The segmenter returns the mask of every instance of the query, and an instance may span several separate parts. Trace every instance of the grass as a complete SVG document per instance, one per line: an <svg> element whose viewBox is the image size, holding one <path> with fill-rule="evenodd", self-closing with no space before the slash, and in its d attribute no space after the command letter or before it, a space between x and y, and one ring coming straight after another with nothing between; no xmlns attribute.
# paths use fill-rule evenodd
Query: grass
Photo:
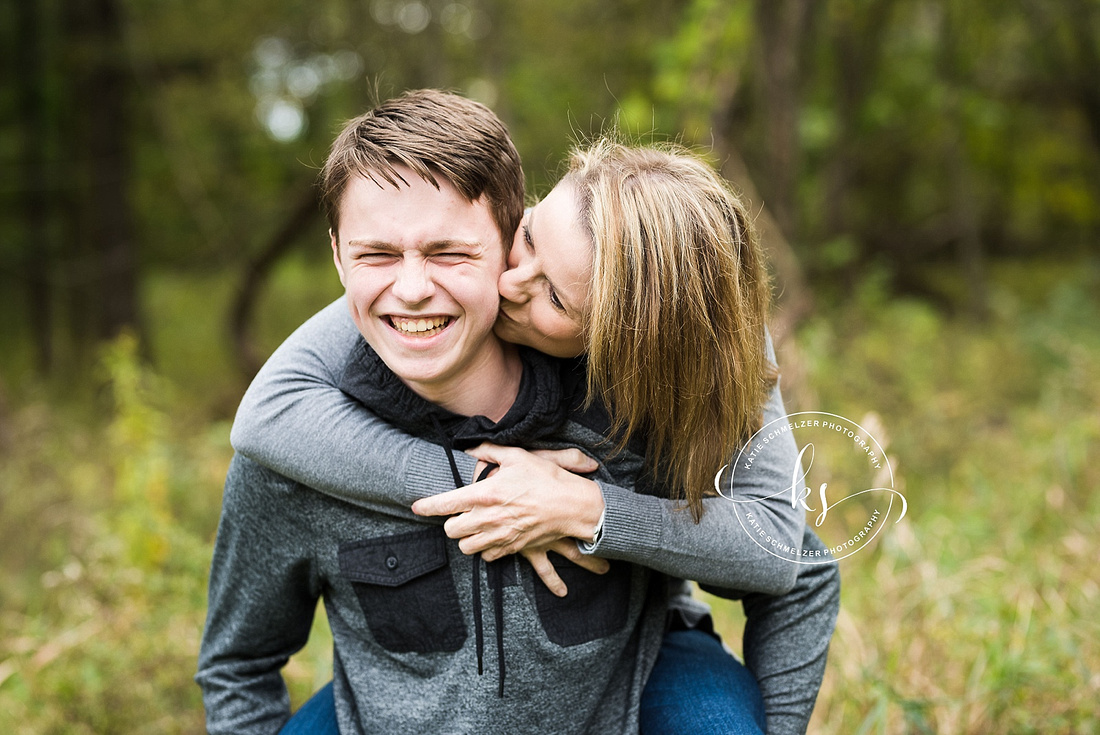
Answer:
<svg viewBox="0 0 1100 735"><path fill-rule="evenodd" d="M870 279L842 305L826 308L797 333L797 352L783 365L797 409L878 416L910 514L867 549L842 562L843 606L811 733L1100 733L1100 629L1095 568L1100 440L1100 275L1094 263L1052 276L1023 277L1027 270L1012 265L993 280L990 318L985 324L945 317L919 302L891 299ZM142 367L130 339L113 344L79 390L12 370L0 385L0 705L0 731L14 733L166 733L202 731L200 692L191 681L204 616L207 569L228 457L228 418L243 386L223 345L219 320L231 292L225 278L158 276L146 292L157 368ZM334 295L331 275L319 266L297 263L282 269L262 309L261 336L268 348ZM316 622L314 640L285 670L294 701L299 704L331 675L331 650L322 613ZM743 623L736 605L714 600L721 630L735 642Z"/></svg>

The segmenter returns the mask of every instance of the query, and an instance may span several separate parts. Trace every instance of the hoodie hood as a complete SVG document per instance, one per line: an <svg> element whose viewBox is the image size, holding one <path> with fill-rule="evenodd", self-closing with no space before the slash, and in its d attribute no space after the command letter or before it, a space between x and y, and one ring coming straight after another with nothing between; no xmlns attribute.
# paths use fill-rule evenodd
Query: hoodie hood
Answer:
<svg viewBox="0 0 1100 735"><path fill-rule="evenodd" d="M527 348L519 348L523 371L517 398L505 416L497 423L483 416L463 416L431 403L414 392L398 378L364 340L360 340L349 357L348 364L338 383L340 390L357 399L386 421L413 434L429 438L436 435L436 421L442 427L457 449L469 448L486 441L504 445L522 445L552 434L563 424L574 401L566 399L563 377L572 391L576 381L568 381L568 364Z"/></svg>

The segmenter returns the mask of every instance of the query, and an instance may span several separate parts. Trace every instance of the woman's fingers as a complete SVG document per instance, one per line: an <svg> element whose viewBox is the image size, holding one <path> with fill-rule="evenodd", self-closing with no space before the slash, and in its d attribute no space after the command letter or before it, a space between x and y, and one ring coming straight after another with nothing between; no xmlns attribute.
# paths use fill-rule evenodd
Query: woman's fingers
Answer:
<svg viewBox="0 0 1100 735"><path fill-rule="evenodd" d="M470 556L482 552L494 546L485 539L483 534L478 533L458 539L458 545L463 554ZM486 558L486 562L494 559ZM499 554L493 557L498 558ZM487 557L483 553L482 557Z"/></svg>
<svg viewBox="0 0 1100 735"><path fill-rule="evenodd" d="M596 557L582 554L576 546L575 541L568 539L562 539L544 547L534 547L525 549L520 552L531 564L536 572L550 591L557 596L564 597L569 593L567 587L558 574L548 557L547 552L552 550L588 570L598 574L603 574L609 570L609 564L606 560Z"/></svg>
<svg viewBox="0 0 1100 735"><path fill-rule="evenodd" d="M484 443L466 451L482 462L504 466L517 466L529 468L538 464L538 459L548 461L561 468L575 473L584 474L596 471L599 466L595 460L576 448L571 448L556 450L537 450L533 452L518 447L506 447L489 443Z"/></svg>
<svg viewBox="0 0 1100 735"><path fill-rule="evenodd" d="M497 472L499 468L495 465L479 459L475 466L472 482L476 482L488 468L489 470L485 477L490 477Z"/></svg>
<svg viewBox="0 0 1100 735"><path fill-rule="evenodd" d="M501 455L508 456L509 450L517 449L513 447L506 447L487 442L483 442L475 447L463 450L468 454L483 462L490 464L501 464L500 459ZM518 451L524 452L527 450L519 450Z"/></svg>
<svg viewBox="0 0 1100 735"><path fill-rule="evenodd" d="M511 528L494 525L487 526L476 521L470 512L449 518L444 524L444 530L448 537L459 541L460 549L466 554L486 552L488 561L516 552L522 545L518 536Z"/></svg>
<svg viewBox="0 0 1100 735"><path fill-rule="evenodd" d="M558 574L549 560L545 549L524 549L521 553L530 563L543 582L552 593L559 597L567 596L568 591L567 587Z"/></svg>
<svg viewBox="0 0 1100 735"><path fill-rule="evenodd" d="M599 467L598 462L578 449L571 448L556 450L534 450L533 454L555 464L561 468L577 474L586 474L596 471Z"/></svg>
<svg viewBox="0 0 1100 735"><path fill-rule="evenodd" d="M474 534L477 530L474 524L470 523L468 518L469 514L466 513L450 517L444 523L444 530L447 536L452 539L464 539Z"/></svg>
<svg viewBox="0 0 1100 735"><path fill-rule="evenodd" d="M610 569L609 561L599 557L583 554L578 548L575 539L559 539L546 548L560 554L574 563L596 574L604 574Z"/></svg>
<svg viewBox="0 0 1100 735"><path fill-rule="evenodd" d="M508 555L528 546L546 545L563 538L589 540L605 508L601 489L595 482L561 468L545 459L519 449L482 444L477 451L486 455L492 463L502 462L499 472L481 482L418 500L412 506L412 511L423 516L450 516L443 525L449 538L463 539L462 548L465 553L484 552L493 548L493 554ZM582 454L573 450L565 450L554 454L577 467L585 467ZM518 464L512 463L508 456L521 459ZM524 463L530 463L530 472Z"/></svg>
<svg viewBox="0 0 1100 735"><path fill-rule="evenodd" d="M552 593L559 597L568 595L568 588L558 574L548 556L548 551L554 551L574 563L591 572L598 574L605 574L610 568L609 562L601 558L581 553L572 539L561 539L545 546L534 546L521 549L518 553L525 557L543 582ZM481 554L486 562L494 561L510 553L488 543L482 534L475 534L460 540L459 547L465 555L472 555L483 549L489 549Z"/></svg>

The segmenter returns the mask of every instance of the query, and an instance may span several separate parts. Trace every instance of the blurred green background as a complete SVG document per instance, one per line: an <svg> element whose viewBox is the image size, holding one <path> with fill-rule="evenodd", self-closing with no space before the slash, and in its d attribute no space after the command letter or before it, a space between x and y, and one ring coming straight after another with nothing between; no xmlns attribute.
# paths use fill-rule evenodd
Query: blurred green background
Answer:
<svg viewBox="0 0 1100 735"><path fill-rule="evenodd" d="M750 202L776 275L775 326L788 408L877 418L910 514L869 549L842 562L843 606L812 733L1094 733L1100 731L1100 593L1096 573L1100 436L1100 6L1099 0L558 0L234 0L11 0L0 11L0 489L0 731L15 733L188 733L202 730L200 693L191 680L205 609L205 585L235 406L254 369L298 323L340 293L312 185L335 129L376 100L422 85L455 89L489 104L508 123L525 162L530 194L546 193L570 144L612 126L640 141L676 139L705 152ZM324 620L312 642L285 671L297 703L332 675ZM716 601L722 629L736 649L742 622L737 606Z"/></svg>

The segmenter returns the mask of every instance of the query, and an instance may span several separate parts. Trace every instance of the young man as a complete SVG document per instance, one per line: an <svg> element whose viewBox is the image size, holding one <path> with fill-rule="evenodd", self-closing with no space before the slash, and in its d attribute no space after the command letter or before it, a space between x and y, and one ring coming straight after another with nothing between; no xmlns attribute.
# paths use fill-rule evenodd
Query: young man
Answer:
<svg viewBox="0 0 1100 735"><path fill-rule="evenodd" d="M484 580L479 557L465 557L439 526L385 516L332 499L238 457L229 471L211 575L210 607L197 678L203 689L210 732L275 732L290 715L279 669L306 642L317 599L323 597L334 637L334 697L342 732L518 732L595 730L619 733L634 725L642 684L656 654L666 615L644 568L618 563L604 576L575 577L571 598L556 598L512 557L493 564ZM457 138L432 130L437 151L419 151L403 160L409 145L386 146L385 158L356 164L370 175L350 175L341 186L332 235L335 259L354 320L362 335L345 386L374 404L391 408L405 429L449 443L511 436L534 444L553 436L563 444L578 443L580 428L566 425L558 365L531 352L525 356L491 335L497 308L496 281L504 267L504 235L519 217L519 164L502 126L485 108L451 96L422 92L381 108L403 138L421 112L427 128L445 119ZM488 655L497 676L477 678L473 672ZM482 627L497 639L487 653ZM497 198L491 181L510 196ZM354 121L344 135L357 135Z"/></svg>
<svg viewBox="0 0 1100 735"><path fill-rule="evenodd" d="M644 567L615 561L602 577L565 564L570 595L555 597L516 556L483 566L478 557L465 557L440 528L383 506L345 504L238 456L230 469L211 578L210 610L198 670L211 732L273 732L290 716L279 669L306 641L317 599L323 596L334 636L334 700L342 732L636 732L640 696L665 631L670 585ZM440 478L434 464L407 453L407 474L438 490L464 482L473 460L451 450L489 440L533 447L586 447L605 463L596 476L607 482L637 476L641 455L629 450L609 459L600 434L575 413L583 383L565 364L500 342L490 333L496 314L496 280L504 266L504 245L519 220L522 189L519 162L501 124L484 108L451 95L420 91L389 102L349 125L334 146L324 175L336 266L347 291L347 302L325 310L324 319L340 316L320 363L335 353L338 386L406 432L435 441L452 462L450 477ZM383 453L389 446L362 435L346 441L348 452ZM484 660L496 675L478 678ZM344 329L349 306L356 330ZM370 144L359 145L365 127L370 129ZM590 539L593 528L575 532Z"/></svg>

